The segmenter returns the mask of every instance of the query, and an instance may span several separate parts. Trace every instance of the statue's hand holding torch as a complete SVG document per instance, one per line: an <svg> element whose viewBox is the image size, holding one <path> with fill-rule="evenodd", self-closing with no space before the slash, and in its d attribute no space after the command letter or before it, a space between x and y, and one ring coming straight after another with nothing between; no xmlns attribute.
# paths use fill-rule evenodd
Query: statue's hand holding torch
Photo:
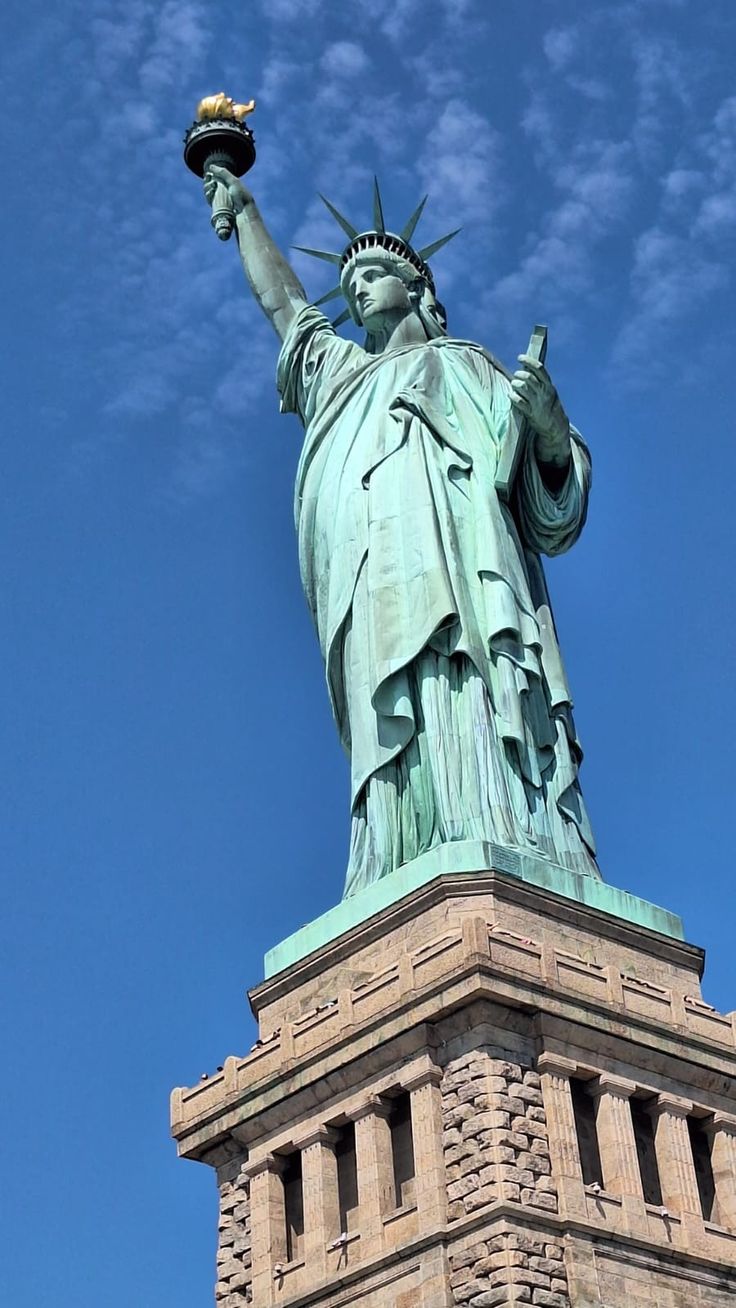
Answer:
<svg viewBox="0 0 736 1308"><path fill-rule="evenodd" d="M237 216L252 199L251 194L236 176L226 168L211 163L205 172L203 182L205 196L212 209L212 224L217 232L220 216L230 215L231 225L233 216Z"/></svg>
<svg viewBox="0 0 736 1308"><path fill-rule="evenodd" d="M235 217L252 198L237 179L251 168L255 160L255 146L252 133L243 120L254 110L255 102L237 104L222 91L201 101L197 109L197 117L185 136L184 157L188 167L204 180L205 195L212 208L212 224L219 238L225 240L229 239L235 224Z"/></svg>

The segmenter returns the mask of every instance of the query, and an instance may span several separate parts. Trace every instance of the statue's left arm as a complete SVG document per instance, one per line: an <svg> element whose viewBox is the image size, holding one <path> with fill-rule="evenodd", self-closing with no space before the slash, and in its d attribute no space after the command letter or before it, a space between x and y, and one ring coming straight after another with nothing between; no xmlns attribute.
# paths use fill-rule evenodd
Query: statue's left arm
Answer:
<svg viewBox="0 0 736 1308"><path fill-rule="evenodd" d="M516 479L515 498L517 519L526 543L533 551L552 555L562 553L575 542L585 522L591 475L590 455L580 436L570 423L546 368L527 354L518 357L521 364L511 381L510 403L526 418L529 434Z"/></svg>

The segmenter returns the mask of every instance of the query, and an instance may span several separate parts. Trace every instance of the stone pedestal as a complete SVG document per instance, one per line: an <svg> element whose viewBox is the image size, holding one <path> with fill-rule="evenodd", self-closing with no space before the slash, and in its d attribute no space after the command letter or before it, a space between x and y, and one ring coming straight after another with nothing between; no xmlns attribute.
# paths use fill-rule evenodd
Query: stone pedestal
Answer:
<svg viewBox="0 0 736 1308"><path fill-rule="evenodd" d="M324 927L273 952L285 965L250 994L261 1035L247 1056L227 1059L222 1072L172 1096L172 1125L180 1154L214 1167L221 1195L216 1299L221 1308L312 1305L316 1308L484 1308L520 1304L549 1308L678 1308L684 1303L713 1308L736 1304L736 1038L732 1016L715 1013L699 996L703 954L679 938L675 919L628 906L626 918L605 910L605 897L589 903L492 864L439 872L360 920L345 921L334 939ZM340 1231L341 1185L358 1185L349 1230Z"/></svg>

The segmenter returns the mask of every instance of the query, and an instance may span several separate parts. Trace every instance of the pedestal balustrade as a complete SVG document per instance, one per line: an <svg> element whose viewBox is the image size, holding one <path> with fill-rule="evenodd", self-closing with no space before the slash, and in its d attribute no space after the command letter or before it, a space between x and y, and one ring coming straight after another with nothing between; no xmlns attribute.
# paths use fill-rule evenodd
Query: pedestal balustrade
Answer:
<svg viewBox="0 0 736 1308"><path fill-rule="evenodd" d="M582 1168L571 1091L570 1078L575 1074L576 1064L571 1060L556 1054L545 1052L539 1056L537 1063L549 1134L550 1157L553 1176L557 1184L560 1213L564 1216L586 1217L587 1205L582 1177Z"/></svg>

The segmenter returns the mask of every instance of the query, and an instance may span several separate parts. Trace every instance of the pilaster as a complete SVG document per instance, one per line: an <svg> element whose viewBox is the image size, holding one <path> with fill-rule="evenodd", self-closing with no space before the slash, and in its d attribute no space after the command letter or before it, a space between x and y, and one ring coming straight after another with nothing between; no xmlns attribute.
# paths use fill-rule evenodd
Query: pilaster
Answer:
<svg viewBox="0 0 736 1308"><path fill-rule="evenodd" d="M360 1211L361 1254L368 1255L380 1251L383 1246L383 1220L394 1206L394 1182L392 1160L391 1132L389 1122L390 1104L376 1096L372 1096L353 1110L350 1115L355 1127L356 1158Z"/></svg>
<svg viewBox="0 0 736 1308"><path fill-rule="evenodd" d="M722 1226L736 1230L736 1117L717 1111L705 1126L711 1141L711 1160L715 1189L715 1204L714 1221Z"/></svg>
<svg viewBox="0 0 736 1308"><path fill-rule="evenodd" d="M254 1302L265 1306L276 1302L275 1284L278 1279L279 1270L287 1261L287 1250L284 1193L282 1178L284 1159L273 1154L267 1154L259 1159L245 1164L242 1171L250 1178L251 1228L253 1273L252 1289Z"/></svg>
<svg viewBox="0 0 736 1308"><path fill-rule="evenodd" d="M301 1152L304 1213L304 1238L305 1264L309 1273L318 1277L326 1275L328 1264L328 1246L334 1242L340 1233L337 1160L334 1152L338 1137L336 1132L325 1126L319 1126L296 1143Z"/></svg>
<svg viewBox="0 0 736 1308"><path fill-rule="evenodd" d="M415 1196L420 1229L424 1231L442 1226L446 1219L447 1206L446 1179L442 1141L442 1104L440 1088L443 1071L433 1065L419 1070L403 1079L403 1088L410 1092L411 1117L415 1164Z"/></svg>
<svg viewBox="0 0 736 1308"><path fill-rule="evenodd" d="M558 1054L543 1052L537 1060L537 1069L540 1075L542 1094L547 1120L550 1155L553 1175L557 1178L559 1206L561 1215L582 1218L587 1216L587 1204L582 1177L582 1168L571 1091L570 1079L576 1071L575 1062Z"/></svg>
<svg viewBox="0 0 736 1308"><path fill-rule="evenodd" d="M645 1234L647 1225L641 1177L629 1101L636 1088L635 1082L602 1072L589 1091L596 1103L596 1124L604 1187L606 1191L621 1198L625 1224L632 1233Z"/></svg>

